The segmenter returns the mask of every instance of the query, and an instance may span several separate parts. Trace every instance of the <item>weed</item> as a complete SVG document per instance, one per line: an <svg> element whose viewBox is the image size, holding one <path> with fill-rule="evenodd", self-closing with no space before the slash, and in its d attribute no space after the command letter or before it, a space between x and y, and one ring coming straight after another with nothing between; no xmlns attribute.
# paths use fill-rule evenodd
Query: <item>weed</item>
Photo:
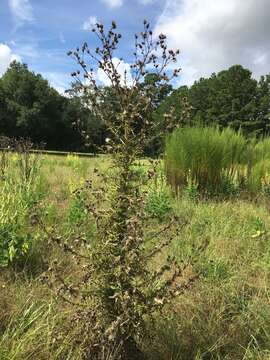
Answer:
<svg viewBox="0 0 270 360"><path fill-rule="evenodd" d="M104 122L109 135L107 139L107 151L111 153L114 173L109 178L94 170L95 175L101 178L102 184L97 188L92 180L89 185L92 194L88 198L88 210L96 224L95 240L92 245L83 250L65 241L62 247L73 255L77 262L84 260L84 275L76 290L70 279L64 280L55 265L54 278L57 285L61 281L59 294L67 301L83 305L85 312L79 311L78 315L87 328L90 323L93 331L81 334L89 343L86 356L93 359L103 359L105 354L113 354L116 359L144 358L139 344L146 335L145 328L145 317L161 310L169 300L184 290L185 286L175 284L177 278L182 276L181 266L175 266L173 260L168 259L167 264L162 266L159 271L152 272L147 264L163 248L167 246L170 236L147 256L143 248L145 239L145 224L146 220L142 184L144 178L136 168L137 161L155 126L154 122L146 120L146 115L153 105L155 94L153 87L142 89L141 84L151 63L156 70L155 76L162 86L166 86L170 79L165 70L171 62L175 62L179 51L168 50L165 37L162 33L157 40L154 40L148 22L144 21L144 30L135 37L135 63L131 65L133 77L131 87L127 82L127 78L122 79L114 62L114 53L122 36L117 31L115 21L106 33L103 24L97 23L93 30L98 36L101 45L94 50L95 56L85 42L80 49L68 52L82 68L88 85L79 76L80 70L72 74L77 81L77 87L85 93L88 104ZM108 108L103 102L102 90L96 83L96 79L91 69L96 66L96 61L111 81L111 89L114 106ZM158 211L159 215L168 209L169 200L163 195L151 194L151 210ZM73 214L77 220L81 210L80 198L76 200ZM75 244L84 246L85 242L80 237ZM160 66L157 48L163 53ZM175 68L171 78L178 75L179 70ZM51 239L59 243L58 237L52 234ZM86 63L87 53L91 59L88 67ZM172 273L165 276L168 267L172 269ZM68 300L69 296L74 296L74 300ZM194 278L190 279L191 284Z"/></svg>
<svg viewBox="0 0 270 360"><path fill-rule="evenodd" d="M163 170L160 166L155 169L155 173L152 179L152 181L149 185L147 193L145 209L148 214L161 220L167 215L169 215L172 209L171 200L171 196L170 191L166 183L166 179Z"/></svg>

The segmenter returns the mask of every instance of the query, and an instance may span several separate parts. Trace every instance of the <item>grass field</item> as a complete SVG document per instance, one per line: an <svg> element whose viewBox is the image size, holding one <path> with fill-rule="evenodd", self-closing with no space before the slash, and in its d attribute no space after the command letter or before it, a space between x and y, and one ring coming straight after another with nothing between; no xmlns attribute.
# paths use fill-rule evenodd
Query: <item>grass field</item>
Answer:
<svg viewBox="0 0 270 360"><path fill-rule="evenodd" d="M157 319L154 325L149 323L151 336L142 346L150 360L202 360L206 359L249 360L270 360L270 243L269 239L270 223L270 198L245 199L240 196L221 199L200 200L184 193L178 198L173 197L162 175L161 180L149 186L148 210L152 215L151 226L155 229L168 221L167 215L171 213L177 215L179 223L174 224L181 229L167 251L175 254L179 262L184 261L195 254L196 258L190 271L198 271L200 277L182 294L167 307L163 317ZM72 305L61 302L42 280L42 274L57 257L64 277L77 271L71 258L49 242L46 235L33 220L37 211L47 228L52 229L56 226L59 233L68 239L75 233L83 233L86 237L91 235L91 227L88 220L88 216L79 198L74 195L74 191L83 185L97 167L102 172L109 171L110 159L105 156L90 158L79 158L75 156L60 157L46 154L41 160L34 200L31 200L30 213L30 220L18 218L16 225L21 223L23 227L13 227L13 236L22 229L27 233L23 239L30 237L29 246L22 259L0 269L0 360L81 360L83 348L77 344L77 337L80 332L80 324L74 321ZM196 249L205 242L209 243L205 251L196 253ZM16 195L13 182L9 189L11 197ZM16 167L16 157L10 163L10 171ZM148 164L146 160L141 162L140 168L144 169Z"/></svg>

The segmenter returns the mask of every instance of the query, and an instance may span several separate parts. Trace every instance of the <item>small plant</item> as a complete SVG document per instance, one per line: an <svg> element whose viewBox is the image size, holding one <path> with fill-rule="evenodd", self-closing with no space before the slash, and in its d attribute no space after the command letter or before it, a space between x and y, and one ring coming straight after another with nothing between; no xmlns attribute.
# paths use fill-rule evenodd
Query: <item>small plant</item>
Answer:
<svg viewBox="0 0 270 360"><path fill-rule="evenodd" d="M87 209L86 205L85 198L87 195L84 188L80 188L78 189L77 189L73 192L72 197L68 211L68 222L72 225L80 226L83 223L87 220Z"/></svg>
<svg viewBox="0 0 270 360"><path fill-rule="evenodd" d="M168 190L162 189L153 189L149 190L146 202L146 212L152 216L157 218L161 220L167 215L171 212L172 208L171 203L171 199Z"/></svg>
<svg viewBox="0 0 270 360"><path fill-rule="evenodd" d="M51 202L46 202L43 207L43 211L46 218L46 223L51 225L54 224L57 218L57 208L55 203Z"/></svg>
<svg viewBox="0 0 270 360"><path fill-rule="evenodd" d="M163 169L160 168L158 161L154 168L154 174L151 182L148 189L147 193L146 204L145 209L148 214L161 220L167 215L169 215L172 209L172 200L171 195L166 183L166 179L164 175Z"/></svg>
<svg viewBox="0 0 270 360"><path fill-rule="evenodd" d="M230 197L230 196L235 197L239 194L240 190L241 183L241 179L237 177L236 176L233 180L232 178L227 176L227 174L224 174L222 181L220 190L219 192L223 195Z"/></svg>
<svg viewBox="0 0 270 360"><path fill-rule="evenodd" d="M187 178L186 193L189 198L195 201L198 200L199 196L198 184L192 180L192 179L189 175Z"/></svg>
<svg viewBox="0 0 270 360"><path fill-rule="evenodd" d="M266 233L265 225L261 218L257 217L253 219L251 223L252 227L253 235L252 233L252 238L256 238L261 236Z"/></svg>
<svg viewBox="0 0 270 360"><path fill-rule="evenodd" d="M210 281L217 281L224 280L229 277L230 274L228 265L221 260L223 259L216 260L218 259L205 259L205 261L202 261L200 264L202 276L207 280Z"/></svg>

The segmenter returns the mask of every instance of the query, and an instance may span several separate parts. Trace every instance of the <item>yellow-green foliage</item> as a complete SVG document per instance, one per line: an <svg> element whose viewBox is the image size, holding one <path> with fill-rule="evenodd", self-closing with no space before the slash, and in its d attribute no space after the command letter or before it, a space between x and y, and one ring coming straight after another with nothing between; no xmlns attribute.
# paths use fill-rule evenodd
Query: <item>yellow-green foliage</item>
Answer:
<svg viewBox="0 0 270 360"><path fill-rule="evenodd" d="M79 173L85 176L86 174L87 169L87 165L89 161L87 161L87 158L80 158L78 155L70 154L65 158L65 162L68 167L70 167L78 173Z"/></svg>
<svg viewBox="0 0 270 360"><path fill-rule="evenodd" d="M270 138L266 138L261 140L256 143L255 140L251 141L248 145L247 150L247 157L246 161L247 165L247 185L248 189L253 195L262 191L265 192L269 192L270 184Z"/></svg>
<svg viewBox="0 0 270 360"><path fill-rule="evenodd" d="M253 160L254 162L258 162L262 160L270 159L270 138L265 138L257 143L254 148L253 153Z"/></svg>
<svg viewBox="0 0 270 360"><path fill-rule="evenodd" d="M4 176L0 180L0 266L6 266L24 257L29 251L31 241L34 237L33 232L29 227L30 220L29 219L35 203L40 199L42 188L42 183L39 175L40 167L40 162L34 155L16 154L9 154L7 165L4 172Z"/></svg>
<svg viewBox="0 0 270 360"><path fill-rule="evenodd" d="M14 261L14 260L27 252L29 247L29 237L25 232L26 222L27 204L21 188L8 184L2 184L0 192L0 266L4 266Z"/></svg>
<svg viewBox="0 0 270 360"><path fill-rule="evenodd" d="M221 184L224 177L233 180L237 173L238 164L244 162L244 155L246 144L244 137L239 133L234 132L232 129L225 129L221 131L217 128L198 127L194 128L182 128L177 130L167 139L165 157L166 169L169 181L176 191L190 181L198 185L199 189L209 189L216 190Z"/></svg>
<svg viewBox="0 0 270 360"><path fill-rule="evenodd" d="M259 161L252 166L248 179L248 187L250 191L254 194L255 194L262 190L269 192L270 188L270 159L265 158Z"/></svg>
<svg viewBox="0 0 270 360"><path fill-rule="evenodd" d="M156 167L156 171L151 181L149 181L147 188L147 192L145 208L146 212L150 215L161 220L165 217L170 213L172 209L171 198L171 193L169 188L166 182L166 176L164 171L164 167L162 163L161 163Z"/></svg>
<svg viewBox="0 0 270 360"><path fill-rule="evenodd" d="M68 166L70 166L75 169L79 167L81 164L80 158L76 155L68 154L66 158L66 162Z"/></svg>

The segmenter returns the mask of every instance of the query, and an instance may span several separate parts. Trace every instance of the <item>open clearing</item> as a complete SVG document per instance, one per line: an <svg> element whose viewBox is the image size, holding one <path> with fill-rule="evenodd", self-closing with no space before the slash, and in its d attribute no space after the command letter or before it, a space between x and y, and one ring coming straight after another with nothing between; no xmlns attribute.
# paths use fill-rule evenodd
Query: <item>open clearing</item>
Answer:
<svg viewBox="0 0 270 360"><path fill-rule="evenodd" d="M150 359L233 359L270 359L270 294L269 289L270 251L269 232L270 226L269 203L267 199L253 200L240 198L229 198L221 200L193 200L185 194L177 199L169 195L165 183L159 182L154 189L160 196L160 204L150 203L149 207L164 206L163 193L166 189L166 207L178 217L181 228L179 235L174 238L168 250L176 256L179 262L187 260L205 241L209 242L206 250L199 253L192 267L201 274L198 280L172 303L168 306L167 315L158 320L156 328L150 329L154 339L143 344ZM33 236L31 248L23 262L13 268L2 268L0 275L0 360L80 359L80 350L76 346L76 335L80 324L69 324L72 317L73 307L57 300L54 294L40 280L42 273L54 259L58 258L64 276L68 276L74 270L72 261L65 253L48 243L48 240L33 221L28 230ZM80 187L92 174L95 168L99 168L102 172L109 171L109 157L81 158L72 155L67 157L44 156L41 161L39 184L40 201L39 206L42 210L42 218L47 228L52 228L56 225L59 232L68 238L69 233L78 231L90 234L89 223L85 210L74 196L74 190ZM153 216L151 222L153 229L161 226L167 221L167 215L156 210L157 216ZM61 339L59 347L58 330L68 328L66 337ZM15 155L10 165L16 167ZM147 168L147 161L144 161L140 168ZM162 257L155 260L162 262Z"/></svg>

